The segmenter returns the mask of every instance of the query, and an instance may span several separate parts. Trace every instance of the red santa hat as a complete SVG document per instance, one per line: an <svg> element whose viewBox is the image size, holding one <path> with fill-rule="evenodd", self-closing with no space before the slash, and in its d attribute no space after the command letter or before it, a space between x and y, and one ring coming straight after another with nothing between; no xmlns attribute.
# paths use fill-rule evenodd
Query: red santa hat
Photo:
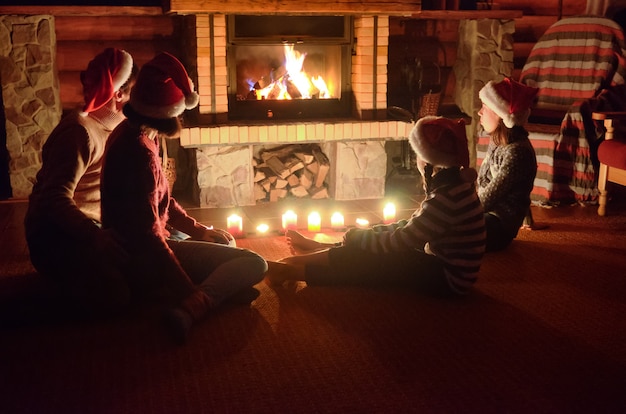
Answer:
<svg viewBox="0 0 626 414"><path fill-rule="evenodd" d="M131 93L130 102L131 107L138 113L149 118L164 119L174 118L182 114L184 110L193 108L199 103L199 96L194 90L194 86L181 62L169 53L161 52L142 67L138 75L136 83Z"/></svg>
<svg viewBox="0 0 626 414"><path fill-rule="evenodd" d="M532 104L538 92L537 88L531 87L508 78L504 78L500 83L488 82L479 92L479 96L482 102L499 116L507 127L511 128L516 125L522 125L526 123L530 114Z"/></svg>
<svg viewBox="0 0 626 414"><path fill-rule="evenodd" d="M425 162L433 166L448 167L459 166L469 168L469 155L468 142L465 127L465 123L462 119L454 120L442 117L432 116L427 116L418 120L410 134L409 141L413 149L419 158Z"/></svg>
<svg viewBox="0 0 626 414"><path fill-rule="evenodd" d="M122 49L112 48L108 48L93 58L89 63L87 69L81 72L80 79L83 86L85 104L80 114L84 116L103 107L114 95L129 79L131 75L133 67L133 60L130 54Z"/></svg>

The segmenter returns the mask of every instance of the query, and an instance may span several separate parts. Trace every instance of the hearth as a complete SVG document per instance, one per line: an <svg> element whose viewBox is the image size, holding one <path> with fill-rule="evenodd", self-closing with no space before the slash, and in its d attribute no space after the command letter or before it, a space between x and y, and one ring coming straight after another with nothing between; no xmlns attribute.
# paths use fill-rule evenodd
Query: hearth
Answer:
<svg viewBox="0 0 626 414"><path fill-rule="evenodd" d="M198 123L187 125L181 133L180 142L184 148L195 148L199 205L203 207L219 207L253 205L258 200L280 198L270 185L262 194L257 184L263 185L255 168L259 163L257 156L262 152L284 145L317 144L328 159L326 163L327 171L323 180L317 177L307 190L309 177L296 174L292 178L296 197L327 197L338 200L383 198L388 159L385 149L386 142L406 139L411 127L409 123L387 118L387 77L389 16L346 14L341 15L289 13L244 15L234 13L230 15L216 14L197 14L195 36L198 80L197 87L200 98ZM315 87L307 91L294 90L295 76L288 58L293 58L306 74L307 83L312 77L321 77L328 90L312 81ZM281 84L262 91L276 81Z"/></svg>
<svg viewBox="0 0 626 414"><path fill-rule="evenodd" d="M227 62L229 79L228 94L228 115L230 120L300 120L345 117L350 114L352 98L350 84L352 40L352 18L347 16L315 16L233 15L228 18Z"/></svg>

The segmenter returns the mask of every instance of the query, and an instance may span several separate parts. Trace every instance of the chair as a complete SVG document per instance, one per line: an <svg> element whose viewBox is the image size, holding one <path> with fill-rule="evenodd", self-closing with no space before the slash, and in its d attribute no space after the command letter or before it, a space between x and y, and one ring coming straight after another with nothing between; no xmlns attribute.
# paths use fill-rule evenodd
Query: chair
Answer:
<svg viewBox="0 0 626 414"><path fill-rule="evenodd" d="M600 193L599 198L598 215L605 216L608 197L607 185L609 182L621 185L626 187L626 134L615 135L616 130L615 126L616 122L620 122L626 121L626 112L594 112L592 116L594 120L602 121L605 129L604 141L598 146L599 171L598 176L598 188ZM623 128L620 132L624 133Z"/></svg>
<svg viewBox="0 0 626 414"><path fill-rule="evenodd" d="M626 49L623 32L620 26L608 18L593 16L576 16L562 19L549 27L532 49L520 75L520 82L539 88L537 100L526 128L537 155L538 169L531 197L534 203L551 204L594 201L598 196L596 177L597 160L595 152L597 136L591 114L594 110L611 111L626 110L626 99L599 99L602 93L626 82ZM483 156L488 142L479 137L477 150L479 158Z"/></svg>

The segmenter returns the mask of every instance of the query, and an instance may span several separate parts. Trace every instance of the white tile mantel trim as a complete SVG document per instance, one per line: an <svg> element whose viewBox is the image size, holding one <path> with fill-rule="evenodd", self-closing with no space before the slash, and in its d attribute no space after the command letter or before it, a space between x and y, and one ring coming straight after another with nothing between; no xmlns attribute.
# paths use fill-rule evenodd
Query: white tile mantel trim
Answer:
<svg viewBox="0 0 626 414"><path fill-rule="evenodd" d="M180 142L183 147L190 148L211 145L284 144L312 142L350 141L374 140L378 139L391 140L400 140L407 139L413 126L412 124L401 121L393 120L391 121L371 121L303 122L261 125L232 125L204 126L185 128L181 131Z"/></svg>

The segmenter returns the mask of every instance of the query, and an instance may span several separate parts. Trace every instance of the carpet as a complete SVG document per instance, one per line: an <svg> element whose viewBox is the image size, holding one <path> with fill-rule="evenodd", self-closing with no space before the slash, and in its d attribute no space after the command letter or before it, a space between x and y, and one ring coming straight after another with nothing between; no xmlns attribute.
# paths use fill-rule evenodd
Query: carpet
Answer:
<svg viewBox="0 0 626 414"><path fill-rule="evenodd" d="M534 210L536 220L550 225L545 231L522 231L508 250L487 255L475 290L461 300L441 300L408 290L310 287L300 282L277 288L259 282L260 296L249 306L226 306L195 328L185 346L170 343L152 309L138 309L122 318L94 321L58 321L0 330L0 411L13 414L234 413L626 413L626 347L626 284L623 279L626 268L626 212L599 219L592 208L574 206ZM239 245L258 251L270 260L290 254L283 236L241 239Z"/></svg>

